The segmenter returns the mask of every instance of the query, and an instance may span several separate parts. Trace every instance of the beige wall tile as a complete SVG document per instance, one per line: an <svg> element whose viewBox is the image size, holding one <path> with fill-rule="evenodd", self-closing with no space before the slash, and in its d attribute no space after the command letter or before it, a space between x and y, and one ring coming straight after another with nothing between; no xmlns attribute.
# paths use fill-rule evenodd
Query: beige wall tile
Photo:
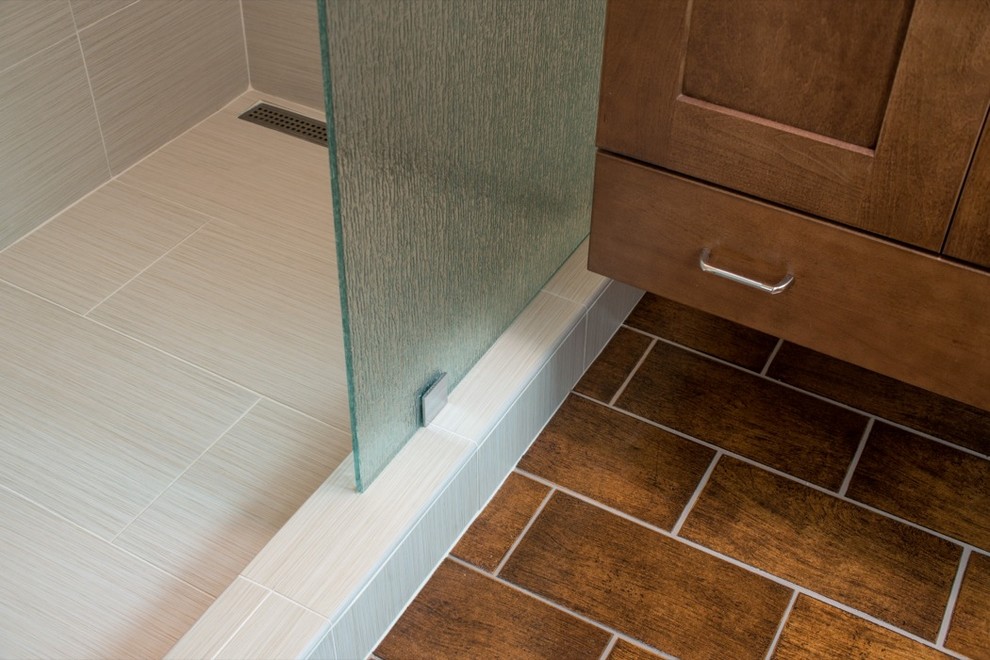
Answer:
<svg viewBox="0 0 990 660"><path fill-rule="evenodd" d="M75 39L68 39L0 73L0 192L0 248L6 246L109 178L106 158L78 44Z"/></svg>
<svg viewBox="0 0 990 660"><path fill-rule="evenodd" d="M69 0L71 5L77 28L80 30L139 0Z"/></svg>
<svg viewBox="0 0 990 660"><path fill-rule="evenodd" d="M323 86L316 1L312 0L243 0L244 19L251 83L255 89L321 110L324 106Z"/></svg>
<svg viewBox="0 0 990 660"><path fill-rule="evenodd" d="M68 0L0 0L0 71L74 34L74 28Z"/></svg>
<svg viewBox="0 0 990 660"><path fill-rule="evenodd" d="M60 214L42 228L0 253L0 278L33 292L79 313L85 313L210 219L205 216L116 182L110 182Z"/></svg>
<svg viewBox="0 0 990 660"><path fill-rule="evenodd" d="M248 86L239 3L235 0L191 0L184 2L138 2L81 31L80 35L113 172L118 173L193 124L220 108Z"/></svg>
<svg viewBox="0 0 990 660"><path fill-rule="evenodd" d="M15 490L103 538L111 538L146 507L256 400L256 396L22 291L0 283L0 422L4 456L0 464L0 484Z"/></svg>
<svg viewBox="0 0 990 660"><path fill-rule="evenodd" d="M4 622L0 642L0 657L143 658L161 657L211 603L211 597L7 491L0 489L0 509L3 513L0 529L0 621Z"/></svg>
<svg viewBox="0 0 990 660"><path fill-rule="evenodd" d="M219 595L350 452L350 434L331 427L263 399L116 539L115 543L206 592Z"/></svg>

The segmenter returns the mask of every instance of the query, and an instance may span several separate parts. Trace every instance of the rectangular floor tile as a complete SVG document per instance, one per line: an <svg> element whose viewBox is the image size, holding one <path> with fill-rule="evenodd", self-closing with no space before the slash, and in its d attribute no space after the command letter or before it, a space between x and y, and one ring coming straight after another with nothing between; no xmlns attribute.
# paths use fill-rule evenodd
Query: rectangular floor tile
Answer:
<svg viewBox="0 0 990 660"><path fill-rule="evenodd" d="M29 294L0 283L0 380L0 483L107 539L117 534L256 401L256 396Z"/></svg>
<svg viewBox="0 0 990 660"><path fill-rule="evenodd" d="M160 658L209 605L213 598L0 488L0 617L0 658L51 657L60 658Z"/></svg>
<svg viewBox="0 0 990 660"><path fill-rule="evenodd" d="M990 551L990 461L963 452L903 430L883 424L878 424L873 427L848 489L848 496L903 518L969 543Z"/></svg>
<svg viewBox="0 0 990 660"><path fill-rule="evenodd" d="M626 324L632 327L711 355L754 371L761 370L778 342L777 338L679 303L647 293L627 319Z"/></svg>
<svg viewBox="0 0 990 660"><path fill-rule="evenodd" d="M305 231L315 247L334 256L332 206L327 148L240 119L225 111L214 115L123 174L120 181L214 217L236 222L244 217L264 220L274 229L296 228ZM243 106L241 97L229 105ZM270 99L274 105L280 105L280 99Z"/></svg>
<svg viewBox="0 0 990 660"><path fill-rule="evenodd" d="M723 456L680 532L687 538L865 612L931 641L937 635L961 553L960 547L922 531L743 462Z"/></svg>
<svg viewBox="0 0 990 660"><path fill-rule="evenodd" d="M838 489L859 444L866 425L865 417L745 372L712 361L664 343L657 343L615 404L619 407L824 487Z"/></svg>
<svg viewBox="0 0 990 660"><path fill-rule="evenodd" d="M619 328L616 334L577 384L575 391L607 403L611 400L650 345L651 339L645 335L625 328Z"/></svg>
<svg viewBox="0 0 990 660"><path fill-rule="evenodd" d="M494 571L548 493L550 488L516 473L511 473L493 498L453 549L452 555L490 572Z"/></svg>
<svg viewBox="0 0 990 660"><path fill-rule="evenodd" d="M54 218L39 230L0 253L0 278L80 313L85 313L210 219L205 216L116 182L110 182Z"/></svg>
<svg viewBox="0 0 990 660"><path fill-rule="evenodd" d="M350 435L271 402L261 401L118 537L114 543L210 594L219 595L343 459L351 452Z"/></svg>
<svg viewBox="0 0 990 660"><path fill-rule="evenodd" d="M950 657L945 654L865 620L809 597L801 594L790 614L772 658L783 660L813 658L821 660L847 660L851 658L883 658L891 660L932 660Z"/></svg>
<svg viewBox="0 0 990 660"><path fill-rule="evenodd" d="M89 316L127 334L201 366L318 419L339 426L349 420L336 273L329 251L323 253L300 232L288 236L259 221L235 223L214 220L91 312Z"/></svg>
<svg viewBox="0 0 990 660"><path fill-rule="evenodd" d="M520 468L664 529L673 527L714 456L715 451L573 394L564 403L519 463Z"/></svg>
<svg viewBox="0 0 990 660"><path fill-rule="evenodd" d="M954 611L946 643L947 647L970 656L975 659L984 660L990 658L990 556L977 553L972 553L970 558Z"/></svg>
<svg viewBox="0 0 990 660"><path fill-rule="evenodd" d="M762 658L767 650L792 593L789 589L567 495L556 492L509 559L501 574L505 579L603 623L660 650L686 659L699 657Z"/></svg>
<svg viewBox="0 0 990 660"><path fill-rule="evenodd" d="M990 413L804 348L786 342L771 363L768 375L806 390L820 394L890 420L985 454L990 456Z"/></svg>
<svg viewBox="0 0 990 660"><path fill-rule="evenodd" d="M607 660L658 660L659 656L620 639L618 641L609 655Z"/></svg>
<svg viewBox="0 0 990 660"><path fill-rule="evenodd" d="M610 638L610 634L459 564L446 560L440 567L395 625L375 652L380 660L405 660L451 658L599 658Z"/></svg>

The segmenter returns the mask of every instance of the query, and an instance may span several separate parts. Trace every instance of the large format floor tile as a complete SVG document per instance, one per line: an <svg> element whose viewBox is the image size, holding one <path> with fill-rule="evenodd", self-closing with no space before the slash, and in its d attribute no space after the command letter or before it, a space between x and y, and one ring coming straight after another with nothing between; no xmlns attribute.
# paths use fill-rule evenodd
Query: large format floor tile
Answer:
<svg viewBox="0 0 990 660"><path fill-rule="evenodd" d="M0 278L33 292L79 313L88 311L208 221L208 217L116 182L111 182L63 212L39 229L0 254Z"/></svg>
<svg viewBox="0 0 990 660"><path fill-rule="evenodd" d="M847 660L851 658L883 658L891 660L932 660L949 656L874 624L802 594L797 600L787 619L773 657L782 660L812 658L820 660Z"/></svg>
<svg viewBox="0 0 990 660"><path fill-rule="evenodd" d="M611 638L608 633L502 584L491 582L471 569L448 560L443 563L397 625L374 654L382 660L430 660L444 658L573 658L598 658ZM474 596L482 589L487 596L480 599Z"/></svg>
<svg viewBox="0 0 990 660"><path fill-rule="evenodd" d="M732 458L722 457L681 531L687 538L858 609L927 639L934 640L939 630L961 554L961 548L922 531Z"/></svg>
<svg viewBox="0 0 990 660"><path fill-rule="evenodd" d="M792 591L771 581L567 495L555 493L502 570L503 578L656 647L683 658L711 657L762 658L769 647Z"/></svg>
<svg viewBox="0 0 990 660"><path fill-rule="evenodd" d="M715 454L713 450L669 433L646 423L573 394L568 398L519 463L519 468L665 529L672 529Z"/></svg>
<svg viewBox="0 0 990 660"><path fill-rule="evenodd" d="M887 419L939 437L944 440L964 446L990 456L990 415L986 412L859 367L786 342L772 361L768 374L772 377L847 404Z"/></svg>
<svg viewBox="0 0 990 660"><path fill-rule="evenodd" d="M213 598L7 491L0 488L0 618L0 657L125 658L160 658L210 604Z"/></svg>
<svg viewBox="0 0 990 660"><path fill-rule="evenodd" d="M990 658L990 556L974 552L970 557L961 588L946 642L947 647L982 660Z"/></svg>
<svg viewBox="0 0 990 660"><path fill-rule="evenodd" d="M255 402L257 396L29 294L0 283L0 380L0 452L0 483L103 537L110 538L117 534Z"/></svg>
<svg viewBox="0 0 990 660"><path fill-rule="evenodd" d="M114 543L213 595L219 595L351 450L349 434L263 399L119 536Z"/></svg>
<svg viewBox="0 0 990 660"><path fill-rule="evenodd" d="M731 344L748 333L726 321L674 307L657 299L645 299L628 322L653 322L651 330L620 330L574 390L541 435L451 554L488 569L502 567L496 576L483 573L457 601L476 613L488 606L492 591L511 581L533 600L547 601L613 633L607 660L655 660L660 657L759 658L939 658L951 651L982 660L990 660L990 561L985 551L963 541L983 543L987 461L976 454L901 429L874 416L870 438L842 443L842 460L831 463L832 478L845 473L841 487L831 494L792 477L828 454L831 436L853 419L860 439L868 418L720 362L670 345L671 337L688 346ZM774 453L796 453L802 460L777 462L791 477L711 449L636 418L621 406L607 404L624 385L632 389L638 414L690 432L727 450L757 456L773 466ZM417 598L415 627L425 630L445 625L445 614ZM447 628L444 645L472 657L471 633ZM978 434L990 414L976 411L962 425ZM486 617L467 628L468 632L491 625L518 626L514 621ZM652 331L666 336L655 341L664 358L646 359ZM419 653L429 657L436 646L419 634ZM408 631L412 625L404 614L395 630ZM924 527L961 539L953 543ZM502 647L499 654L513 658L514 647ZM850 457L851 446L864 450Z"/></svg>
<svg viewBox="0 0 990 660"><path fill-rule="evenodd" d="M956 450L951 447L885 424L876 424L872 430L856 468L847 493L852 498L984 549L990 552L990 461Z"/></svg>
<svg viewBox="0 0 990 660"><path fill-rule="evenodd" d="M617 401L616 406L819 485L838 490L862 437L867 421L863 416L734 368L717 363L660 341L656 344Z"/></svg>
<svg viewBox="0 0 990 660"><path fill-rule="evenodd" d="M769 335L655 295L647 292L625 322L628 326L714 356L754 371L761 371L777 344L777 339Z"/></svg>
<svg viewBox="0 0 990 660"><path fill-rule="evenodd" d="M280 234L258 221L235 223L214 220L95 309L89 316L114 328L232 380L266 396L330 424L349 419L338 296L331 259L301 236Z"/></svg>
<svg viewBox="0 0 990 660"><path fill-rule="evenodd" d="M490 572L494 571L532 517L549 492L551 488L516 473L511 473L494 497L491 504L474 522L451 552L452 555Z"/></svg>

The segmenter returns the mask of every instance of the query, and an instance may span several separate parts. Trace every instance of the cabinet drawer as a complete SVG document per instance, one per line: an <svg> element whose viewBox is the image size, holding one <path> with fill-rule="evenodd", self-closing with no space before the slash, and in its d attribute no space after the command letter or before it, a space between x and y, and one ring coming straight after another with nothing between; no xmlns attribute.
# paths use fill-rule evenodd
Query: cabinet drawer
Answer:
<svg viewBox="0 0 990 660"><path fill-rule="evenodd" d="M833 356L977 406L990 410L990 276L981 272L612 155L597 154L589 265L591 270ZM791 286L774 296L701 270L698 258L707 247L711 265L774 285L789 273L795 277Z"/></svg>

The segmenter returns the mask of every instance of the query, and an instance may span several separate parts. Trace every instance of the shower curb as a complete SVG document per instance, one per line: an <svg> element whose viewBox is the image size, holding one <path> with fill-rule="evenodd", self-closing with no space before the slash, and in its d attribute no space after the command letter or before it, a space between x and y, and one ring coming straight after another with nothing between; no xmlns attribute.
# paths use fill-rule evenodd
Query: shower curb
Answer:
<svg viewBox="0 0 990 660"><path fill-rule="evenodd" d="M345 460L167 655L171 658L212 657L246 649L254 656L358 660L368 656L498 488L641 297L642 291L586 271L587 245L585 241L451 393L447 405L430 426L420 430L367 491L359 496L353 491L352 459ZM250 642L263 639L263 648Z"/></svg>

